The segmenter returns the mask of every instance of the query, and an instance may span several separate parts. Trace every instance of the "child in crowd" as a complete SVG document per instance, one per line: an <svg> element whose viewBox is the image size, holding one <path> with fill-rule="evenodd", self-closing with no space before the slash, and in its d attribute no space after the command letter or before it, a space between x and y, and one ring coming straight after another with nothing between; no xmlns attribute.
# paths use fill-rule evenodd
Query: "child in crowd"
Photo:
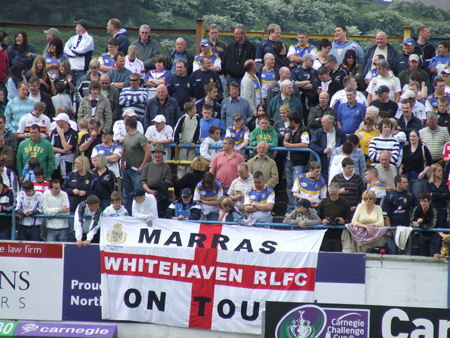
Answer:
<svg viewBox="0 0 450 338"><path fill-rule="evenodd" d="M219 126L212 125L209 129L209 137L205 138L201 144L200 149L200 155L207 161L211 162L214 156L220 152L223 150L220 148L211 148L208 146L213 145L222 146L221 134L221 130Z"/></svg>
<svg viewBox="0 0 450 338"><path fill-rule="evenodd" d="M449 105L448 101L446 97L440 97L438 100L438 125L447 129L448 130L450 130L450 114L448 114L449 106Z"/></svg>
<svg viewBox="0 0 450 338"><path fill-rule="evenodd" d="M233 116L233 120L234 126L227 128L225 137L231 137L235 139L235 149L242 155L246 154L244 148L249 145L250 139L250 133L249 128L244 125L243 116L241 113L235 113Z"/></svg>
<svg viewBox="0 0 450 338"><path fill-rule="evenodd" d="M450 253L449 255L450 249L450 235L444 235L443 233L439 233L442 237L442 246L440 255L439 253L435 253L434 257L439 258L443 258L450 259Z"/></svg>
<svg viewBox="0 0 450 338"><path fill-rule="evenodd" d="M66 95L66 87L64 83L62 82L56 82L55 84L55 88L57 93L58 94L54 96L53 95L52 100L55 110L61 107L65 107L70 114L72 114L73 107L72 106L72 101L69 96Z"/></svg>
<svg viewBox="0 0 450 338"><path fill-rule="evenodd" d="M105 209L102 214L102 216L107 217L116 217L129 216L128 212L123 205L123 196L118 192L113 192L111 195L111 205L106 208Z"/></svg>
<svg viewBox="0 0 450 338"><path fill-rule="evenodd" d="M317 214L318 213L311 208L311 202L306 199L300 199L297 203L297 209L293 211L287 216L284 219L282 223L295 225L296 224L302 228L306 228L309 225L313 225L320 224L323 222Z"/></svg>
<svg viewBox="0 0 450 338"><path fill-rule="evenodd" d="M38 166L36 168L35 166L34 173L35 181L33 181L34 187L35 190L40 192L43 193L47 190L49 189L49 182L47 182L44 178L44 170L42 167Z"/></svg>
<svg viewBox="0 0 450 338"><path fill-rule="evenodd" d="M191 161L195 158L196 154L195 146L198 142L200 133L200 117L196 114L197 110L195 104L191 102L185 102L184 107L185 114L177 122L174 132L174 141L177 145L179 149L179 161ZM180 180L186 173L191 171L187 165L177 165L177 176ZM190 148L183 148L182 143L190 143Z"/></svg>
<svg viewBox="0 0 450 338"><path fill-rule="evenodd" d="M78 144L79 146L83 135L87 134L88 132L89 121L86 119L80 119L78 123Z"/></svg>
<svg viewBox="0 0 450 338"><path fill-rule="evenodd" d="M74 226L76 241L76 245L80 248L83 246L88 247L92 241L94 243L99 243L100 236L99 231L99 221L101 213L100 206L100 201L98 197L94 195L89 195L86 200L81 202L77 207L74 216ZM86 216L90 216L92 219L86 219ZM83 237L85 239L83 242Z"/></svg>
<svg viewBox="0 0 450 338"><path fill-rule="evenodd" d="M180 198L172 203L167 210L167 218L171 219L186 220L200 220L202 215L200 206L193 200L193 196L192 191L188 188L184 188L181 192L181 198Z"/></svg>
<svg viewBox="0 0 450 338"><path fill-rule="evenodd" d="M213 117L212 117L214 113L213 110L213 106L209 104L204 104L202 108L202 112L203 118L201 118L200 123L200 142L202 143L209 135L209 131L211 126L218 126L221 131L221 135L222 139L225 134L226 130L225 126L223 125L220 119Z"/></svg>
<svg viewBox="0 0 450 338"><path fill-rule="evenodd" d="M250 135L250 146L255 147L256 149L257 144L262 141L266 142L270 147L276 147L278 144L278 137L277 133L274 128L270 124L270 118L266 113L260 116L258 121L259 127L252 131ZM268 151L267 156L273 160L273 151Z"/></svg>
<svg viewBox="0 0 450 338"><path fill-rule="evenodd" d="M44 222L44 218L37 218L31 216L43 213L43 193L34 190L33 181L27 180L22 184L23 191L20 191L17 196L16 217L19 218L19 240L40 241L40 225Z"/></svg>
<svg viewBox="0 0 450 338"><path fill-rule="evenodd" d="M152 120L154 125L149 126L145 132L145 136L148 140L152 147L152 151L156 144L160 144L164 145L165 154L162 161L171 160L171 148L165 146L164 144L173 143L173 130L171 126L166 124L166 118L162 115L158 115Z"/></svg>
<svg viewBox="0 0 450 338"><path fill-rule="evenodd" d="M245 220L245 216L235 207L231 198L224 196L223 196L219 199L218 204L220 209L219 218L218 220L224 222L236 222L240 223L241 220Z"/></svg>
<svg viewBox="0 0 450 338"><path fill-rule="evenodd" d="M21 176L25 177L24 178L23 181L27 181L28 180L32 182L35 182L35 178L34 169L39 166L40 166L40 160L35 157L30 157L30 158L27 165L24 168Z"/></svg>
<svg viewBox="0 0 450 338"><path fill-rule="evenodd" d="M139 187L133 191L130 195L133 199L132 208L132 217L146 221L147 224L150 228L152 225L152 220L160 218L158 216L157 201L153 194L147 194L144 188Z"/></svg>
<svg viewBox="0 0 450 338"><path fill-rule="evenodd" d="M428 229L435 228L437 224L438 214L437 210L432 205L432 194L424 192L419 195L419 205L414 208L411 217L411 226L417 228ZM419 234L419 254L422 256L432 257L439 253L440 243L441 237L435 232L421 232Z"/></svg>

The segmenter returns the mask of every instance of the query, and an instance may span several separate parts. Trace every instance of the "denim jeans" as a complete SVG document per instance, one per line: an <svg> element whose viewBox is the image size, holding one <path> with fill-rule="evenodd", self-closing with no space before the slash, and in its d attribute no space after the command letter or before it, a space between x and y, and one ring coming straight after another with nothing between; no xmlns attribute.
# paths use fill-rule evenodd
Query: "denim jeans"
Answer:
<svg viewBox="0 0 450 338"><path fill-rule="evenodd" d="M285 165L286 188L286 190L288 197L289 201L287 205L286 213L291 213L295 208L295 197L293 196L292 189L294 183L297 178L304 170L304 166L300 165L292 166L290 160L286 160Z"/></svg>
<svg viewBox="0 0 450 338"><path fill-rule="evenodd" d="M240 86L242 79L243 78L236 78L230 75L229 74L226 78L226 80L228 87L230 86L231 82L237 82ZM225 87L224 90L226 90Z"/></svg>
<svg viewBox="0 0 450 338"><path fill-rule="evenodd" d="M441 237L436 233L435 233L431 235L425 235L421 233L419 233L419 254L422 256L433 257L435 253L440 253L441 241Z"/></svg>
<svg viewBox="0 0 450 338"><path fill-rule="evenodd" d="M19 240L32 241L40 241L40 225L28 226L20 225L18 234L18 238Z"/></svg>
<svg viewBox="0 0 450 338"><path fill-rule="evenodd" d="M0 223L0 240L11 240L11 222L10 218L3 217L1 218L4 218L5 222Z"/></svg>
<svg viewBox="0 0 450 338"><path fill-rule="evenodd" d="M123 172L123 179L122 183L124 203L125 208L126 208L130 215L132 214L132 197L130 197L130 195L136 188L140 187L140 185L139 181L141 177L141 173L138 174L137 172L131 169L125 169Z"/></svg>
<svg viewBox="0 0 450 338"><path fill-rule="evenodd" d="M261 218L252 218L251 214L249 214L249 218L248 218L250 222L254 224L257 223L273 223L273 217L271 213L269 216L268 216Z"/></svg>
<svg viewBox="0 0 450 338"><path fill-rule="evenodd" d="M60 229L48 229L47 227L47 242L66 242L68 237L68 228Z"/></svg>
<svg viewBox="0 0 450 338"><path fill-rule="evenodd" d="M202 211L203 216L204 220L209 221L218 221L219 217L219 213L217 212L211 212L205 213L205 211Z"/></svg>

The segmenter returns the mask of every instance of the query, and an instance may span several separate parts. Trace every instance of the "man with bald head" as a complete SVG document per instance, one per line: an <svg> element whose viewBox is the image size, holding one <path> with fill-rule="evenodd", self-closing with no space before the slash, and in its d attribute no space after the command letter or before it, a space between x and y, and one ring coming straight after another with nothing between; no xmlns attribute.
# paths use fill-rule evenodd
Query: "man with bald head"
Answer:
<svg viewBox="0 0 450 338"><path fill-rule="evenodd" d="M187 64L187 75L190 75L192 73L193 69L194 56L186 50L186 41L181 37L176 40L176 44L175 49L167 54L166 57L167 66L171 71L173 75L177 75L176 67L176 63L180 60L184 60Z"/></svg>
<svg viewBox="0 0 450 338"><path fill-rule="evenodd" d="M262 86L261 88L262 96L264 100L267 98L267 94L269 87L279 79L279 69L275 67L275 56L271 53L266 53L264 56L264 64L257 64L257 69L256 73L260 81Z"/></svg>
<svg viewBox="0 0 450 338"><path fill-rule="evenodd" d="M241 86L241 96L248 100L252 114L256 116L257 112L256 108L261 102L262 104L261 84L256 74L256 64L254 60L247 60L244 65L245 73L242 79Z"/></svg>
<svg viewBox="0 0 450 338"><path fill-rule="evenodd" d="M178 120L182 115L179 108L178 102L173 98L168 95L168 91L165 85L162 84L157 87L156 96L152 99L148 101L145 108L144 117L144 130L147 130L148 127L153 124L153 119L158 115L163 115L166 120L166 124L170 126L174 129Z"/></svg>
<svg viewBox="0 0 450 338"><path fill-rule="evenodd" d="M309 112L308 121L308 128L309 126L311 137L316 130L322 127L322 117L326 115L331 115L336 120L336 112L334 108L330 107L329 103L330 99L329 95L326 91L322 91L319 95L319 105L312 107Z"/></svg>
<svg viewBox="0 0 450 338"><path fill-rule="evenodd" d="M110 103L112 115L113 123L121 118L122 110L119 104L119 91L115 87L111 86L111 82L110 78L108 74L103 74L100 78L101 89L100 90L100 94L108 99Z"/></svg>
<svg viewBox="0 0 450 338"><path fill-rule="evenodd" d="M268 88L266 100L266 106L268 106L273 97L274 97L280 93L281 89L280 84L285 80L289 80L291 76L291 74L289 68L285 67L281 67L279 71L279 80L275 82ZM302 98L299 90L297 86L293 86L294 92L294 97L295 95L298 99Z"/></svg>
<svg viewBox="0 0 450 338"><path fill-rule="evenodd" d="M262 141L257 144L256 151L257 149L257 154L247 162L248 168L250 173L253 174L258 171L262 171L266 180L266 185L273 189L278 184L279 180L279 175L276 163L274 160L267 156L267 153L269 149L269 146L266 142Z"/></svg>
<svg viewBox="0 0 450 338"><path fill-rule="evenodd" d="M380 54L385 56L385 58L391 66L394 64L394 60L398 54L397 50L388 42L387 36L384 32L380 32L376 34L376 42L373 46L369 48L365 54L364 59L364 69L362 75L367 74L369 70L375 69L374 63L374 59L376 55L380 55Z"/></svg>

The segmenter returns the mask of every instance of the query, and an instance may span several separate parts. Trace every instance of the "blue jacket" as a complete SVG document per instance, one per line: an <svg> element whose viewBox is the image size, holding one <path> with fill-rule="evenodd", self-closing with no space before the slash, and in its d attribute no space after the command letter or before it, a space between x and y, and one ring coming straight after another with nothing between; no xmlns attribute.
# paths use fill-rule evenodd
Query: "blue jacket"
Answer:
<svg viewBox="0 0 450 338"><path fill-rule="evenodd" d="M201 209L200 207L195 201L191 200L191 201L187 206L183 203L181 198L180 198L170 205L167 210L167 217L170 218L182 216L191 220L199 220L201 216Z"/></svg>
<svg viewBox="0 0 450 338"><path fill-rule="evenodd" d="M201 118L200 123L200 139L209 137L210 136L209 129L211 126L217 126L220 128L221 132L221 136L222 140L225 135L226 131L226 129L220 120L216 118L212 117L208 121L203 118Z"/></svg>
<svg viewBox="0 0 450 338"><path fill-rule="evenodd" d="M407 124L402 114L402 117L397 120L398 124L398 125L401 129L406 135L407 139L409 139L409 135L412 130L414 130L418 131L423 128L422 125L421 120L416 117L417 116L412 115L411 118Z"/></svg>
<svg viewBox="0 0 450 338"><path fill-rule="evenodd" d="M126 56L128 53L128 49L130 45L130 43L127 34L127 30L123 28L121 28L117 34L111 37L116 38L119 40L119 47L118 51L124 53ZM106 45L105 50L105 52L108 52L108 49Z"/></svg>
<svg viewBox="0 0 450 338"><path fill-rule="evenodd" d="M322 171L327 172L329 165L329 161L326 153L324 155L324 151L327 147L327 134L322 127L321 129L316 130L312 137L310 144L310 148L316 152L320 156L322 163ZM345 132L341 129L337 127L334 127L336 135L336 147L342 146L347 139Z"/></svg>

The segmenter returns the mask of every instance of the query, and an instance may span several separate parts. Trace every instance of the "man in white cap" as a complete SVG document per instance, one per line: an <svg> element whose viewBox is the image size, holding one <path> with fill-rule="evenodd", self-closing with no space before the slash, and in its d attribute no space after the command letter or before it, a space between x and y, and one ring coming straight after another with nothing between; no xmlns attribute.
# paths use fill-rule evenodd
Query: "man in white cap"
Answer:
<svg viewBox="0 0 450 338"><path fill-rule="evenodd" d="M410 81L409 79L412 72L418 72L422 75L423 81L429 92L431 88L430 79L430 78L427 72L420 68L419 69L419 64L420 60L418 55L416 54L411 54L408 59L408 63L410 65L398 75L402 88L406 85L408 85Z"/></svg>
<svg viewBox="0 0 450 338"><path fill-rule="evenodd" d="M53 147L53 150L55 154L55 169L59 170L60 175L56 174L59 178L64 179L69 172L72 171L73 164L75 157L75 153L78 137L78 133L69 126L70 117L65 113L59 113L54 119L57 123L56 129L52 131L49 140Z"/></svg>
<svg viewBox="0 0 450 338"><path fill-rule="evenodd" d="M441 72L441 73L443 80L444 78L445 86L445 92L449 94L450 94L450 69L446 69Z"/></svg>
<svg viewBox="0 0 450 338"><path fill-rule="evenodd" d="M420 120L421 120L422 126L426 118L426 113L425 106L421 103L416 100L416 94L411 90L407 90L400 96L401 100L399 104L399 108L395 116L396 119L400 119L402 117L403 111L402 107L402 103L406 102L410 102L411 110L412 110L412 114Z"/></svg>
<svg viewBox="0 0 450 338"><path fill-rule="evenodd" d="M211 50L211 44L210 40L205 38L201 40L200 44L201 52L195 58L193 64L193 71L199 70L200 66L200 58L203 56L208 56L211 58L212 62L211 70L217 72L218 74L221 70L221 59L219 55Z"/></svg>
<svg viewBox="0 0 450 338"><path fill-rule="evenodd" d="M94 48L94 39L89 35L87 31L89 27L87 21L83 20L78 20L80 21L75 21L76 25L75 29L76 35L72 36L66 43L64 48L64 52L69 58L71 66L72 76L72 83L77 83L77 78L80 78L86 74L92 55Z"/></svg>
<svg viewBox="0 0 450 338"><path fill-rule="evenodd" d="M136 114L133 109L129 108L122 113L123 120L119 120L114 123L113 130L114 134L113 138L114 142L118 142L122 144L125 137L127 135L125 123L127 119L127 118L132 116L136 117ZM144 130L143 126L141 122L137 121L137 129L140 133L144 134Z"/></svg>
<svg viewBox="0 0 450 338"><path fill-rule="evenodd" d="M60 34L58 29L52 27L52 28L43 31L46 36L47 45L46 46L43 51L42 56L45 56L49 48L50 42L55 38L60 38Z"/></svg>
<svg viewBox="0 0 450 338"><path fill-rule="evenodd" d="M152 121L153 125L149 126L145 132L145 136L148 140L153 150L158 143L164 146L165 153L163 159L164 160L171 160L171 148L166 147L165 144L173 143L173 128L166 124L166 118L162 115L157 115Z"/></svg>

